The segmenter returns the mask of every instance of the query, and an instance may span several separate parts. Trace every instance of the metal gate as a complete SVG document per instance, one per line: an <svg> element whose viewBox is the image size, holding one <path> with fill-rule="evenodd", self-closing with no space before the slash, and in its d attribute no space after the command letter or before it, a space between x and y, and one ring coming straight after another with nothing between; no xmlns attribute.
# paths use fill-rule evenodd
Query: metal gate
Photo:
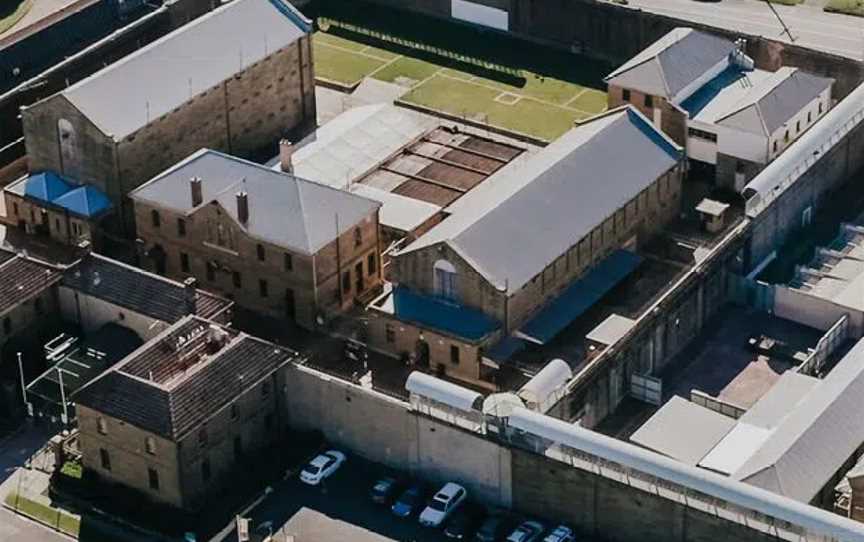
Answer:
<svg viewBox="0 0 864 542"><path fill-rule="evenodd" d="M642 401L659 406L662 402L662 379L646 375L634 374L631 377L630 396Z"/></svg>

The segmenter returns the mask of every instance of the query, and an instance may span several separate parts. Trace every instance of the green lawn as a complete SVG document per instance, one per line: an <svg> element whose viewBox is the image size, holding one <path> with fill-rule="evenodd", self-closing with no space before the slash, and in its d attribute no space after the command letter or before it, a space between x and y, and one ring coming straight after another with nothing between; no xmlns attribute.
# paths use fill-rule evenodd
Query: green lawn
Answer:
<svg viewBox="0 0 864 542"><path fill-rule="evenodd" d="M316 76L349 86L357 83L376 69L384 65L386 61L341 49L327 46L316 42L313 46L316 72Z"/></svg>
<svg viewBox="0 0 864 542"><path fill-rule="evenodd" d="M833 12L864 17L864 0L829 0L828 4L825 6L824 11Z"/></svg>
<svg viewBox="0 0 864 542"><path fill-rule="evenodd" d="M13 492L6 496L5 503L12 508L34 520L56 529L73 537L77 538L80 531L80 520L74 516L19 495Z"/></svg>
<svg viewBox="0 0 864 542"><path fill-rule="evenodd" d="M0 7L0 34L2 34L16 24L29 11L32 6L32 0L21 0L17 2L16 1L4 2Z"/></svg>
<svg viewBox="0 0 864 542"><path fill-rule="evenodd" d="M372 77L379 80L389 82L396 82L408 80L418 83L440 71L441 67L437 65L423 60L405 57L394 61L379 71L375 72Z"/></svg>

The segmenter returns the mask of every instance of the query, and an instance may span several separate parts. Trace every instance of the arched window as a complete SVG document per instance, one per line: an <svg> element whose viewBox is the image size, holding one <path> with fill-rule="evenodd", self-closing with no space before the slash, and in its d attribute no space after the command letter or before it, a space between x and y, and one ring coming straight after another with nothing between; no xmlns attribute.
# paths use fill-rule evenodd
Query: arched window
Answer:
<svg viewBox="0 0 864 542"><path fill-rule="evenodd" d="M78 151L77 135L71 122L62 118L57 121L57 129L61 158L61 172L66 175L78 179L80 172L80 154Z"/></svg>
<svg viewBox="0 0 864 542"><path fill-rule="evenodd" d="M457 275L455 267L446 260L438 260L434 265L434 286L435 294L441 297L452 300L457 300L458 297L456 285L456 279Z"/></svg>

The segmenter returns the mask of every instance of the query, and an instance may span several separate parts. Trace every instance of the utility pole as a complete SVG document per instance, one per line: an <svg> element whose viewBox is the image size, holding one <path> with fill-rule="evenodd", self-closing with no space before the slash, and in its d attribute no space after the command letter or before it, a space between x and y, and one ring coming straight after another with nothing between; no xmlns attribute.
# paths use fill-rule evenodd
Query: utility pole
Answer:
<svg viewBox="0 0 864 542"><path fill-rule="evenodd" d="M17 359L19 370L21 385L22 397L25 409L29 410L27 406L26 384L24 375L22 357L22 352L17 352Z"/></svg>
<svg viewBox="0 0 864 542"><path fill-rule="evenodd" d="M791 42L795 43L795 38L792 34L790 30L770 0L764 0L769 7L782 26L785 32L788 36Z"/></svg>

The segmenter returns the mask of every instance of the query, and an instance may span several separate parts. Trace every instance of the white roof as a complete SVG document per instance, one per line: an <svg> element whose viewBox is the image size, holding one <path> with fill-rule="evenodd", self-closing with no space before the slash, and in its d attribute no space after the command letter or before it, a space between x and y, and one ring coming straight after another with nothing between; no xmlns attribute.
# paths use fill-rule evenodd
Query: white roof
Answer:
<svg viewBox="0 0 864 542"><path fill-rule="evenodd" d="M682 104L685 109L690 108L691 121L713 124L720 118L733 111L737 104L749 94L755 86L761 86L763 81L771 79L773 73L768 71L759 69L748 70L729 68L713 80L709 82Z"/></svg>
<svg viewBox="0 0 864 542"><path fill-rule="evenodd" d="M434 377L418 371L414 371L409 376L404 387L409 393L428 398L460 410L469 411L477 410L482 395L466 388Z"/></svg>
<svg viewBox="0 0 864 542"><path fill-rule="evenodd" d="M678 396L674 396L665 404L644 424L630 437L630 441L690 465L695 465L736 425L736 420L698 405Z"/></svg>
<svg viewBox="0 0 864 542"><path fill-rule="evenodd" d="M607 345L611 345L615 343L625 335L636 324L635 320L616 314L612 314L592 330L585 338L589 341Z"/></svg>
<svg viewBox="0 0 864 542"><path fill-rule="evenodd" d="M766 393L749 409L740 418L740 422L768 429L776 427L788 414L796 409L798 405L821 380L792 371L785 371Z"/></svg>
<svg viewBox="0 0 864 542"><path fill-rule="evenodd" d="M705 197L696 207L696 211L713 216L721 216L731 205L724 203L714 200Z"/></svg>
<svg viewBox="0 0 864 542"><path fill-rule="evenodd" d="M312 24L286 0L233 0L202 16L62 91L64 96L106 134L118 141L189 100L309 33Z"/></svg>
<svg viewBox="0 0 864 542"><path fill-rule="evenodd" d="M757 511L804 528L810 533L832 537L848 542L864 540L864 525L823 510L780 496L680 462L554 418L518 407L509 418L509 425L514 428L641 472L751 510Z"/></svg>
<svg viewBox="0 0 864 542"><path fill-rule="evenodd" d="M441 211L441 207L424 201L411 198L363 184L355 184L350 187L350 192L381 203L382 205L379 211L379 222L384 226L406 232L411 232Z"/></svg>
<svg viewBox="0 0 864 542"><path fill-rule="evenodd" d="M558 359L553 359L548 363L517 392L517 395L527 401L535 403L543 403L553 393L561 387L572 378L572 371L570 367L564 360Z"/></svg>
<svg viewBox="0 0 864 542"><path fill-rule="evenodd" d="M731 474L739 468L764 444L771 434L771 430L744 423L737 423L725 437L698 462L698 466L723 474Z"/></svg>

